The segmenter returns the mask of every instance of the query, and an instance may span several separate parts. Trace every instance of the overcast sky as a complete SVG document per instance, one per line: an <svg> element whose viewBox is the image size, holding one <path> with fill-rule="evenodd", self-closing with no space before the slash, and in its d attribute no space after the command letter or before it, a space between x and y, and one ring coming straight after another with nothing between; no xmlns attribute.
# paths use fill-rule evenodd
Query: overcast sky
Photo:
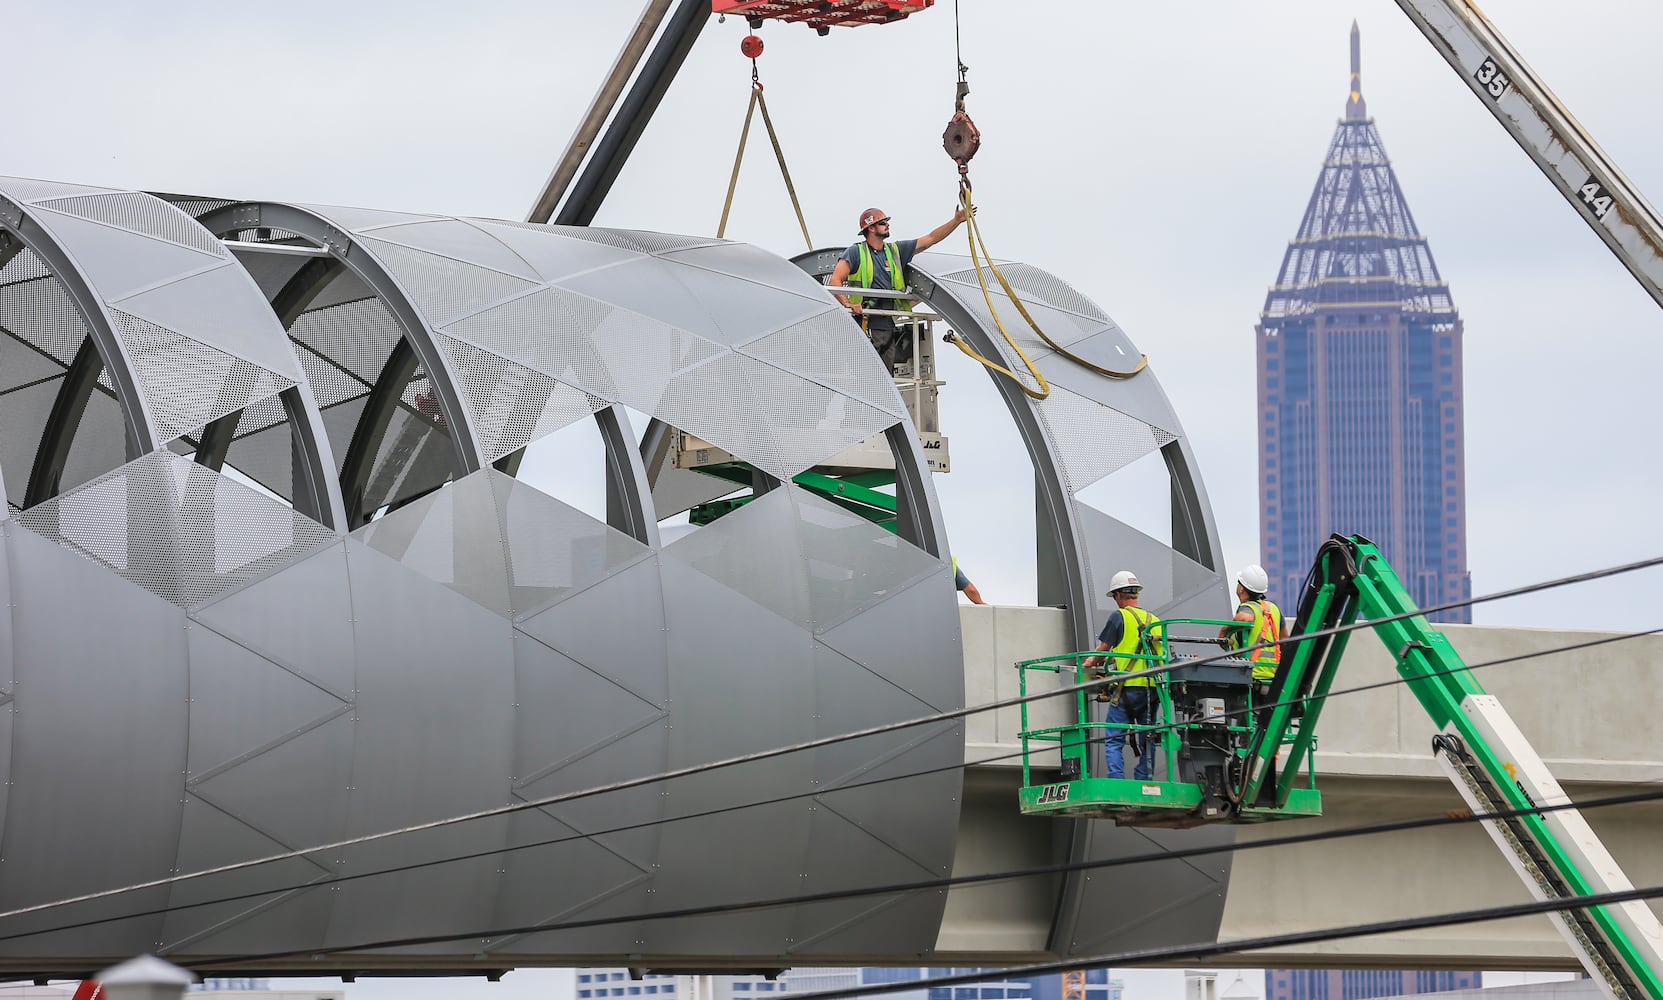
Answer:
<svg viewBox="0 0 1663 1000"><path fill-rule="evenodd" d="M1465 322L1467 493L1472 586L1481 594L1660 552L1655 400L1663 356L1663 315L1389 0L1162 3L962 0L962 43L984 147L972 166L984 233L995 253L1055 271L1105 308L1148 355L1197 452L1231 569L1258 558L1253 323L1313 186L1347 91L1347 36L1353 17L1362 25L1363 89L1410 205ZM9 62L0 173L129 188L522 219L638 14L641 0L525 0L467 4L429 0L125 3L0 0ZM876 204L893 214L896 236L919 235L951 214L955 175L938 142L954 97L953 3L901 24L818 36L798 26L768 25L760 70L816 245L847 245L859 209ZM1663 192L1663 134L1656 119L1655 45L1663 36L1663 5L1641 0L1485 0L1487 13L1642 191ZM699 234L714 233L747 95L749 65L737 52L742 22L709 26L596 224ZM995 603L1032 602L1032 517L1025 462L979 370L957 355L946 359L946 420L957 469L938 480L955 551ZM1655 574L1478 608L1478 622L1635 630L1659 625ZM802 246L766 145L755 137L728 234L789 255Z"/></svg>

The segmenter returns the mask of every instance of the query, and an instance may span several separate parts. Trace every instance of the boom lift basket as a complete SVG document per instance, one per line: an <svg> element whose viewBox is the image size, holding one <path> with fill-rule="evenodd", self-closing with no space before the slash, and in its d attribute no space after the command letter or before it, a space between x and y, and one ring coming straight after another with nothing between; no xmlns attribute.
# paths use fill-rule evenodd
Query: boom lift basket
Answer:
<svg viewBox="0 0 1663 1000"><path fill-rule="evenodd" d="M1160 670L1147 677L1155 700L1154 725L1140 727L1093 720L1106 714L1093 692L1077 692L1066 702L1045 702L1060 706L1061 725L1043 725L1046 720L1030 717L1030 703L1020 706L1024 772L1019 802L1024 815L1114 819L1118 825L1181 828L1217 822L1246 823L1321 815L1321 796L1315 785L1314 767L1306 770L1303 787L1290 789L1286 801L1279 805L1259 797L1245 802L1241 793L1250 767L1249 752L1266 709L1255 692L1250 663L1244 657L1174 653L1174 646L1216 643L1210 636L1234 622L1197 619L1166 619L1151 627L1161 653L1114 654L1132 662L1136 671ZM1106 744L1132 735L1156 761L1157 780L1101 777ZM1025 697L1037 672L1059 674L1064 683L1083 684L1099 674L1081 665L1097 653L1083 652L1019 662L1020 690ZM1198 630L1209 638L1187 637L1180 632ZM1298 736L1289 732L1276 743L1292 743ZM1098 689L1109 695L1118 685Z"/></svg>
<svg viewBox="0 0 1663 1000"><path fill-rule="evenodd" d="M712 0L712 12L718 14L733 14L755 20L775 19L790 22L803 22L818 29L840 26L854 26L890 23L931 7L936 0Z"/></svg>

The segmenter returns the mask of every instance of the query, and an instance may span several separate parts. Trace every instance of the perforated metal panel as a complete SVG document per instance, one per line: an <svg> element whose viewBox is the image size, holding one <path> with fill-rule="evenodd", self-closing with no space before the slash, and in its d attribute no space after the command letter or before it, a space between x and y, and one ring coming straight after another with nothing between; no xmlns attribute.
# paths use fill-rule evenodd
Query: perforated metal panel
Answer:
<svg viewBox="0 0 1663 1000"><path fill-rule="evenodd" d="M897 423L892 415L748 357L728 353L676 377L654 410L661 419L718 445L784 480Z"/></svg>
<svg viewBox="0 0 1663 1000"><path fill-rule="evenodd" d="M247 486L168 451L150 453L76 489L19 514L18 523L97 563L177 606L195 606L240 586L334 538L331 531Z"/></svg>
<svg viewBox="0 0 1663 1000"><path fill-rule="evenodd" d="M1076 493L1093 483L1176 439L1176 435L1144 423L1103 404L1054 386L1049 397L1036 403L1034 408L1059 455L1065 481L1071 493Z"/></svg>
<svg viewBox="0 0 1663 1000"><path fill-rule="evenodd" d="M1026 297L1031 296L1059 309L1080 314L1105 323L1110 321L1106 313L1092 301L1055 275L1025 263L1014 262L1000 265L999 269L1009 283ZM945 275L943 279L979 285L976 269L972 268ZM997 279L989 272L985 272L991 285L997 285Z"/></svg>
<svg viewBox="0 0 1663 1000"><path fill-rule="evenodd" d="M486 461L493 461L610 405L609 401L459 340L433 334L446 356L453 378L461 385Z"/></svg>
<svg viewBox="0 0 1663 1000"><path fill-rule="evenodd" d="M131 359L135 375L147 396L161 440L171 440L216 418L240 410L251 401L274 395L295 384L292 380L120 310L111 309L111 316Z"/></svg>
<svg viewBox="0 0 1663 1000"><path fill-rule="evenodd" d="M884 412L899 416L906 411L893 380L880 364L864 354L849 350L848 340L853 323L843 309L832 309L812 318L750 342L739 349L742 353L796 374L808 380L858 399Z"/></svg>
<svg viewBox="0 0 1663 1000"><path fill-rule="evenodd" d="M533 282L473 264L369 237L361 237L362 243L376 255L399 282L430 323L440 325L474 312L510 296L528 291L536 287Z"/></svg>
<svg viewBox="0 0 1663 1000"><path fill-rule="evenodd" d="M87 328L72 300L61 284L31 250L23 249L0 273L0 328L35 347L67 367L87 335Z"/></svg>
<svg viewBox="0 0 1663 1000"><path fill-rule="evenodd" d="M619 391L610 369L597 346L596 334L615 310L607 304L556 287L518 298L443 328L444 333L500 356L559 379L601 397L616 398ZM655 334L661 339L669 339L663 331L638 329L633 332Z"/></svg>
<svg viewBox="0 0 1663 1000"><path fill-rule="evenodd" d="M28 203L43 199L92 194L111 193L113 189L33 179L12 177L0 177L0 192L22 203Z"/></svg>
<svg viewBox="0 0 1663 1000"><path fill-rule="evenodd" d="M113 226L191 248L215 257L226 258L229 254L225 247L181 209L152 196L135 192L121 192L49 199L36 203L41 206L88 220Z"/></svg>
<svg viewBox="0 0 1663 1000"><path fill-rule="evenodd" d="M363 543L504 617L527 617L563 597L601 580L648 555L648 547L553 498L490 468L466 476L353 532Z"/></svg>
<svg viewBox="0 0 1663 1000"><path fill-rule="evenodd" d="M373 385L392 350L404 334L396 319L378 298L362 298L330 306L311 309L301 314L290 328L289 334L296 342L348 373L366 388ZM329 393L320 392L320 399Z"/></svg>

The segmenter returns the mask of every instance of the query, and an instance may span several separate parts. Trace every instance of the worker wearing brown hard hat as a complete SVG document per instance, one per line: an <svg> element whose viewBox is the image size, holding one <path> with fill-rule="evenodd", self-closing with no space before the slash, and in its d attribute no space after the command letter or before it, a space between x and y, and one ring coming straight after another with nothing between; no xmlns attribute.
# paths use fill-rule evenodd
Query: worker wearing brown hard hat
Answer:
<svg viewBox="0 0 1663 1000"><path fill-rule="evenodd" d="M890 216L880 208L868 208L859 215L858 229L862 239L841 254L828 283L836 289L851 283L856 287L904 290L907 284L905 270L915 255L941 242L966 220L966 211L961 205L949 221L915 239L889 242ZM911 339L900 335L893 317L885 315L866 315L867 308L909 311L910 301L835 293L845 307L858 319L889 367L893 369L896 363L910 360Z"/></svg>

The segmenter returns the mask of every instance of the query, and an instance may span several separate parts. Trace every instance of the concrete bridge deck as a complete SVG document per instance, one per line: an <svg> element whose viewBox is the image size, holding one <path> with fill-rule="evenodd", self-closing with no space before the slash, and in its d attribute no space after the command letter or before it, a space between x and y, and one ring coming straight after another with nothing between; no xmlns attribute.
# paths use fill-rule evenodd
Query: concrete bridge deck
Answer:
<svg viewBox="0 0 1663 1000"><path fill-rule="evenodd" d="M1472 626L1441 627L1487 690L1500 699L1573 798L1581 800L1655 787L1663 775L1663 745L1653 728L1663 708L1655 666L1663 657L1663 638L1648 635L1564 652L1550 652L1604 637L1592 632ZM1236 852L1229 862L1197 861L1223 876L1225 899L1218 937L1220 941L1526 901L1528 894L1482 829L1472 825ZM1326 814L1319 819L1233 828L1237 844L1305 831L1346 829L1386 821L1439 815L1463 805L1429 754L1434 727L1404 686L1333 696L1322 715L1316 761ZM1013 805L1020 776L1019 713L1012 709L972 717L965 727L969 772L955 873L1006 870L1063 860L1067 821L1021 817ZM1533 917L1343 941L1224 959L1224 965L1509 968L1572 968L1576 964L1546 917ZM1044 949L1056 902L1055 879L953 890L937 956ZM1065 649L1063 612L1048 609L963 607L967 705L1016 696L1016 661ZM1591 809L1585 815L1637 887L1663 883L1663 804ZM1391 657L1370 633L1350 642L1336 691L1395 679ZM1128 854L1216 835L1215 831L1117 831ZM1127 880L1127 918L1160 912L1162 901L1137 890L1144 882L1125 869L1105 868L1093 877ZM1031 708L1036 724L1061 723L1061 701Z"/></svg>

